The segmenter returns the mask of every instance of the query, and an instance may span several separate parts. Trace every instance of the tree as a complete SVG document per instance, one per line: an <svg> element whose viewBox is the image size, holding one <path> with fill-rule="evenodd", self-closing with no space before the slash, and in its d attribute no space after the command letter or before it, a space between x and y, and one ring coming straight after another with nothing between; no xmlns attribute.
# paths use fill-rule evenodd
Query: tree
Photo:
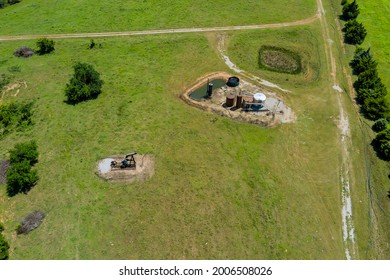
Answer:
<svg viewBox="0 0 390 280"><path fill-rule="evenodd" d="M8 243L4 238L4 237L0 231L0 260L7 260L9 257L9 253L8 251L10 247Z"/></svg>
<svg viewBox="0 0 390 280"><path fill-rule="evenodd" d="M356 101L360 104L364 104L363 103L366 98L378 98L383 97L387 95L387 90L383 83L382 82L378 82L370 88L371 87L365 88L359 88L357 91Z"/></svg>
<svg viewBox="0 0 390 280"><path fill-rule="evenodd" d="M349 4L347 3L344 4L342 10L342 18L345 20L351 20L356 19L359 14L360 13L358 3L357 5L356 0L353 1L353 2Z"/></svg>
<svg viewBox="0 0 390 280"><path fill-rule="evenodd" d="M374 140L373 139L372 144L379 158L388 161L390 160L390 129L387 129L383 131L379 133L378 133Z"/></svg>
<svg viewBox="0 0 390 280"><path fill-rule="evenodd" d="M10 168L8 169L7 174L7 193L9 196L13 196L19 193L27 193L36 183L40 179L36 171L37 170L32 170L31 166L27 160L12 164Z"/></svg>
<svg viewBox="0 0 390 280"><path fill-rule="evenodd" d="M372 127L373 131L378 132L384 131L387 127L388 126L388 122L387 119L383 118L378 120L377 120Z"/></svg>
<svg viewBox="0 0 390 280"><path fill-rule="evenodd" d="M46 38L40 38L42 39L38 39L36 43L38 49L35 51L40 55L42 55L50 53L55 50L54 46L55 44L53 40L50 40Z"/></svg>
<svg viewBox="0 0 390 280"><path fill-rule="evenodd" d="M355 89L358 91L362 89L374 89L377 87L381 87L381 85L383 85L379 76L376 68L371 68L359 74L357 80L354 84Z"/></svg>
<svg viewBox="0 0 390 280"><path fill-rule="evenodd" d="M29 141L31 142L19 143L14 146L14 149L10 150L10 161L11 165L16 163L20 163L24 161L28 161L29 165L33 165L38 162L38 156L37 145L35 141Z"/></svg>
<svg viewBox="0 0 390 280"><path fill-rule="evenodd" d="M91 99L95 99L101 92L101 88L104 82L100 79L100 75L91 65L84 63L77 63L74 67L74 74L70 81L66 86L65 90L65 94L67 98L67 102L70 104L74 104Z"/></svg>
<svg viewBox="0 0 390 280"><path fill-rule="evenodd" d="M390 112L389 103L388 103L386 98L382 97L374 98L370 97L365 99L361 107L361 110L364 116L368 119L373 120L377 120L379 119L388 117Z"/></svg>
<svg viewBox="0 0 390 280"><path fill-rule="evenodd" d="M349 44L358 45L362 44L367 34L367 32L365 28L362 23L357 22L354 18L353 20L349 20L345 25L343 29L344 33L344 38L345 42Z"/></svg>
<svg viewBox="0 0 390 280"><path fill-rule="evenodd" d="M354 75L358 75L363 72L370 69L376 69L377 65L377 63L373 58L373 57L370 53L370 48L367 49L367 51L362 48L358 47L355 51L354 57L350 63L351 68L352 67Z"/></svg>
<svg viewBox="0 0 390 280"><path fill-rule="evenodd" d="M347 5L347 0L342 0L341 3L341 4L343 7L346 3Z"/></svg>

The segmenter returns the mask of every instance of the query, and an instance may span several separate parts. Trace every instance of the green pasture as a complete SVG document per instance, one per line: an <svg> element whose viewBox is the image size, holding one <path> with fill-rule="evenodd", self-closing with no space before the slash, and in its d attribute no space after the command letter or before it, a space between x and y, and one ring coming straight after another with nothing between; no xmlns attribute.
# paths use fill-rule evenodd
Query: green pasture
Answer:
<svg viewBox="0 0 390 280"><path fill-rule="evenodd" d="M163 1L157 0L124 0L120 1L94 0L76 0L56 1L34 0L24 0L20 3L0 10L0 35L35 34L120 31L190 27L206 27L271 23L292 21L306 18L314 15L316 11L316 0L246 0L237 1L217 0L213 1L201 0L196 1L184 0Z"/></svg>
<svg viewBox="0 0 390 280"><path fill-rule="evenodd" d="M282 96L297 114L297 122L270 129L236 122L190 107L178 98L183 89L200 76L213 71L228 71L213 45L215 35L172 35L96 40L103 45L101 49L88 50L89 39L56 40L56 51L49 55L21 59L12 56L12 51L21 45L34 46L34 41L2 43L0 73L6 73L10 67L19 66L21 71L13 74L13 80L27 81L28 87L15 98L9 95L8 100L35 100L34 115L35 127L23 133L17 132L1 140L0 153L4 159L15 143L36 138L40 154L37 168L42 180L27 194L7 199L4 184L0 189L0 219L6 227L5 234L12 247L10 257L14 259L344 259L341 225L341 205L338 173L339 153L337 119L338 111L334 105L335 95L329 92L322 43L318 41L320 27L314 26L273 31L259 31L230 33L229 55L235 62L239 54L236 45L241 42L244 50L259 52L254 42L272 44L278 36L284 40L286 48L299 48L311 69L310 75L285 75L273 72L266 77L292 91ZM111 154L133 152L154 154L156 163L155 175L148 181L131 184L104 182L94 174L97 160ZM92 63L105 82L102 93L97 99L74 106L64 103L64 86L71 76L73 64L78 61ZM35 209L48 213L41 227L25 236L16 236L14 230L23 217Z"/></svg>
<svg viewBox="0 0 390 280"><path fill-rule="evenodd" d="M354 184L358 185L355 192L352 188L352 197L355 227L362 229L365 227L368 230L358 233L358 242L361 243L359 235L365 240L366 244L365 248L360 248L360 258L377 259L389 259L390 247L390 220L388 219L390 211L390 204L387 196L389 179L389 164L379 159L372 148L371 143L376 134L371 129L373 122L366 120L359 114L359 110L354 101L350 96L346 95L346 105L349 103L354 106L344 106L349 112L349 118L353 120L355 124L351 129L352 134L351 139L354 148L349 152L352 159L355 179ZM354 53L355 47L349 45L345 45L345 54L336 38L333 45L336 56L338 71L338 78L343 89L348 92L347 82L341 68L344 65L351 76L352 75L349 65ZM365 40L364 47L372 46L371 51L378 62L380 75L383 81L387 84L387 79L383 74L383 59L378 57L378 53L383 53L384 49L370 45L369 37L375 39L371 34L364 19L364 1L358 1L361 12L357 20L362 20L368 31L368 35ZM337 16L341 14L341 10L340 1L334 0L326 4L325 8L329 11L327 14L333 37L338 38L337 29L334 21ZM373 11L378 15L378 19L383 20L382 13L383 6L372 6ZM377 36L384 36L387 27L378 25Z"/></svg>
<svg viewBox="0 0 390 280"><path fill-rule="evenodd" d="M358 19L362 22L367 30L368 34L363 45L366 47L371 47L371 51L374 55L375 60L378 62L378 69L380 73L380 76L389 90L390 88L390 16L389 18L390 11L390 1L386 0L368 1L370 0L359 0L358 2L360 9L360 14Z"/></svg>

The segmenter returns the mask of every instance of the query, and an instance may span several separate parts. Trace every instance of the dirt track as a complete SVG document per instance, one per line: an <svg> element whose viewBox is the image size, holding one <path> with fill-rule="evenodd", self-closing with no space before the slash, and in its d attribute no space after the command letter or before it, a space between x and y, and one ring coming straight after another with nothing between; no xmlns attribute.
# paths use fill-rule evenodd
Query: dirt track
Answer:
<svg viewBox="0 0 390 280"><path fill-rule="evenodd" d="M194 33L205 32L226 31L260 29L279 28L284 27L305 25L315 21L319 18L319 12L311 17L301 20L290 22L281 23L265 24L258 25L236 26L217 27L201 28L190 28L172 29L152 30L136 31L114 32L88 33L59 34L50 34L28 35L6 36L0 36L0 41L6 41L27 40L40 38L44 37L54 39L63 38L61 39L70 38L85 38L108 37L121 37L126 36L149 35L165 34L180 33Z"/></svg>

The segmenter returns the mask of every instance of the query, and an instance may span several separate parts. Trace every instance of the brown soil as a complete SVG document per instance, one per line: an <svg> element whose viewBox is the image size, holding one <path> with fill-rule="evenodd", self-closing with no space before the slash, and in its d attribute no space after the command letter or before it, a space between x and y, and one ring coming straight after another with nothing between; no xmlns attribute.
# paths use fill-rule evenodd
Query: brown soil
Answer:
<svg viewBox="0 0 390 280"><path fill-rule="evenodd" d="M256 92L261 92L265 93L268 99L265 104L273 105L269 107L265 106L261 110L248 112L241 109L233 107L229 108L225 107L226 95L229 90L226 86L216 90L213 90L213 94L211 99L199 101L193 100L189 95L198 88L205 84L209 80L222 79L226 80L233 75L223 72L216 72L204 76L197 80L193 85L186 89L182 95L180 96L183 101L190 105L215 114L237 120L237 121L255 124L265 127L272 127L282 123L291 122L295 121L295 115L290 108L286 106L282 100L277 97L276 93L271 92L263 88L248 82L240 78L240 91L246 96L252 97Z"/></svg>
<svg viewBox="0 0 390 280"><path fill-rule="evenodd" d="M124 168L126 169L116 168L109 168L108 172L102 172L99 167L102 163L107 162L109 163L111 160L115 160L120 164L124 157L124 155L117 155L109 156L106 158L99 161L97 165L98 166L96 174L105 180L110 181L132 182L137 181L143 181L153 176L154 174L154 160L153 156L149 155L138 155L138 154L134 156L136 163L136 169L132 169Z"/></svg>

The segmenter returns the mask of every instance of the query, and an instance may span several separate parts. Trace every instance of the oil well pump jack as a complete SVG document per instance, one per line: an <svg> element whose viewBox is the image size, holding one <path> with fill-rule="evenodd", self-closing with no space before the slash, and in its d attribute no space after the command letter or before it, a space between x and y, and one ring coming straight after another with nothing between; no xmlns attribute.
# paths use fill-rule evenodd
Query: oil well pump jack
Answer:
<svg viewBox="0 0 390 280"><path fill-rule="evenodd" d="M124 158L120 163L120 166L118 162L119 161L113 160L115 161L111 161L111 169L119 169L117 168L124 169L136 169L136 162L134 156L135 155L138 153L134 152L132 153L126 154Z"/></svg>

